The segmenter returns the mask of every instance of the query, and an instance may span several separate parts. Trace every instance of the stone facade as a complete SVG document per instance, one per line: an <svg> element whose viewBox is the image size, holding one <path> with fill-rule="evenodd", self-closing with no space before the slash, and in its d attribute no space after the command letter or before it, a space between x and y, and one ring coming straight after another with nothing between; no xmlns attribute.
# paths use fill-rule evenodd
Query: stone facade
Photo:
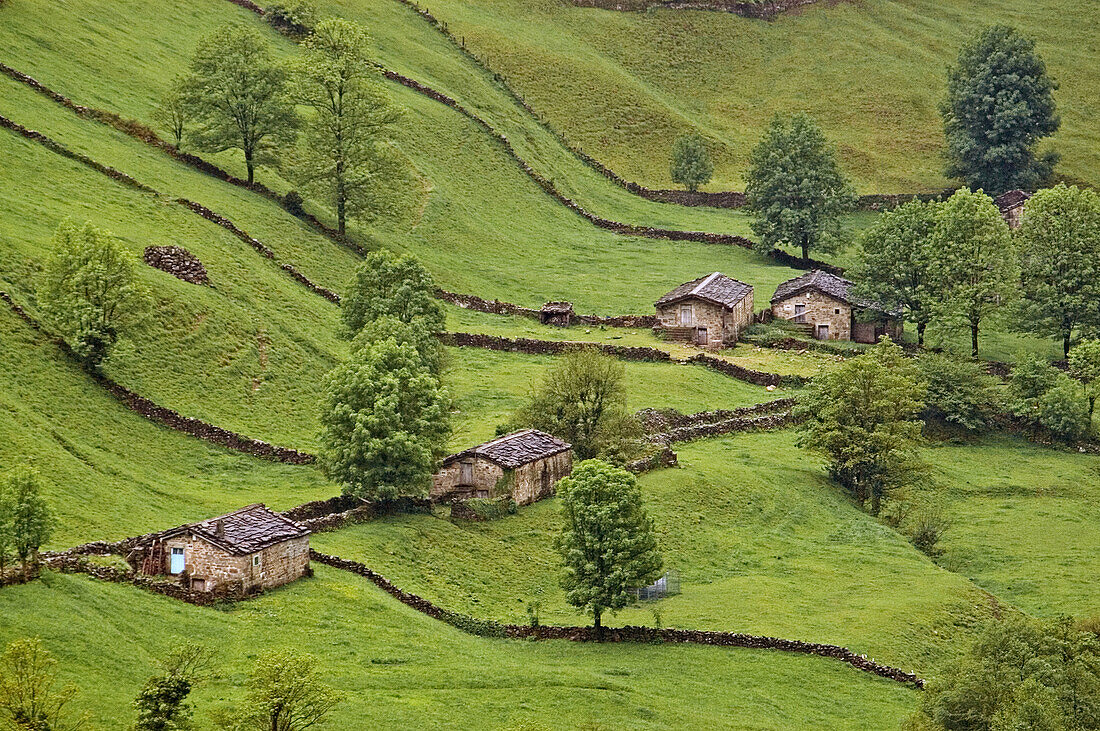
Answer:
<svg viewBox="0 0 1100 731"><path fill-rule="evenodd" d="M773 302L772 307L773 317L788 320L796 324L807 325L815 339L828 340L852 340L852 307L846 302L819 291L810 289L784 300Z"/></svg>
<svg viewBox="0 0 1100 731"><path fill-rule="evenodd" d="M164 540L165 572L170 574L172 548L183 549L184 569L182 577L191 589L202 591L224 591L248 593L266 590L296 580L307 573L309 566L309 541L307 536L292 539L263 548L252 554L234 555L190 532Z"/></svg>
<svg viewBox="0 0 1100 731"><path fill-rule="evenodd" d="M572 454L570 450L532 461L509 470L482 456L470 455L445 465L434 475L430 496L433 501L449 501L473 498L497 498L509 496L520 506L529 504L554 494L554 486L558 480L570 474L572 469Z"/></svg>
<svg viewBox="0 0 1100 731"><path fill-rule="evenodd" d="M691 329L690 338L693 343L709 349L719 349L735 344L741 334L753 322L753 298L748 296L738 302L734 307L730 308L697 298L689 298L676 302L657 306L656 310L659 323L659 328L668 332L675 330Z"/></svg>

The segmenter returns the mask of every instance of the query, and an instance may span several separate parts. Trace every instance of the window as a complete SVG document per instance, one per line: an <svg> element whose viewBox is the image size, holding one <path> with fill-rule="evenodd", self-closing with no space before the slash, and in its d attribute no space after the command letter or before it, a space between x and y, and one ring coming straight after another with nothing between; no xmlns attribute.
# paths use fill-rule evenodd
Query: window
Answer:
<svg viewBox="0 0 1100 731"><path fill-rule="evenodd" d="M252 556L252 567L259 567L261 564L261 554L257 554Z"/></svg>
<svg viewBox="0 0 1100 731"><path fill-rule="evenodd" d="M690 326L693 322L693 312L691 304L682 304L680 307L680 326Z"/></svg>
<svg viewBox="0 0 1100 731"><path fill-rule="evenodd" d="M841 312L840 308L835 308L834 313L839 315Z"/></svg>
<svg viewBox="0 0 1100 731"><path fill-rule="evenodd" d="M795 316L794 321L797 323L805 323L805 311L806 307L805 304L794 304L794 310Z"/></svg>

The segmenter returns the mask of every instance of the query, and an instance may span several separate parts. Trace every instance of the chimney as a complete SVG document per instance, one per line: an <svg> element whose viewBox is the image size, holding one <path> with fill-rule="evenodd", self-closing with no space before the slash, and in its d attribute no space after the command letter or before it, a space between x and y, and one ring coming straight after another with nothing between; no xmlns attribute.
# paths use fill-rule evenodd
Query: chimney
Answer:
<svg viewBox="0 0 1100 731"><path fill-rule="evenodd" d="M225 529L223 520L220 519L215 522L215 536L220 539L225 537Z"/></svg>

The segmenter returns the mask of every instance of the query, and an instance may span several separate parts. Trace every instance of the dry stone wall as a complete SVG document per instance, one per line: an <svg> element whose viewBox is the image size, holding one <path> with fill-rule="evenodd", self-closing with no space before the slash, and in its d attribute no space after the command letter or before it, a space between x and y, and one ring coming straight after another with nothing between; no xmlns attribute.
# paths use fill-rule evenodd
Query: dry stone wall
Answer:
<svg viewBox="0 0 1100 731"><path fill-rule="evenodd" d="M201 261L187 250L178 246L171 245L167 246L154 246L146 247L142 258L146 264L152 267L165 272L185 282L200 285L209 285L209 278L205 268Z"/></svg>

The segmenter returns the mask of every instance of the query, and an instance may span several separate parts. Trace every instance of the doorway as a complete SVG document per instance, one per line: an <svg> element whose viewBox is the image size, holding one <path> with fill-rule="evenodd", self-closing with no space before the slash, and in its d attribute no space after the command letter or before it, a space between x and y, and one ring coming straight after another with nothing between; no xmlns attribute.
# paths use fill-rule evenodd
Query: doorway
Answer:
<svg viewBox="0 0 1100 731"><path fill-rule="evenodd" d="M182 573L185 568L185 564L184 547L172 547L170 553L170 560L169 573L174 575Z"/></svg>
<svg viewBox="0 0 1100 731"><path fill-rule="evenodd" d="M822 340L829 340L829 324L819 324L817 327L817 339Z"/></svg>
<svg viewBox="0 0 1100 731"><path fill-rule="evenodd" d="M695 329L695 344L701 346L706 346L708 343L708 329L704 327L700 327Z"/></svg>

